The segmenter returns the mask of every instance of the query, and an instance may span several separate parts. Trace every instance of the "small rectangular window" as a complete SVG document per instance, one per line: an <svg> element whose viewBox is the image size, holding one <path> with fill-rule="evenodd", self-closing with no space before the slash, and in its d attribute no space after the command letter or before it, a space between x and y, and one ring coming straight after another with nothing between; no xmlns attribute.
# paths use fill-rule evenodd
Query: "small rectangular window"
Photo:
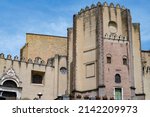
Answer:
<svg viewBox="0 0 150 117"><path fill-rule="evenodd" d="M111 57L107 57L107 63L109 63L110 65L111 61Z"/></svg>
<svg viewBox="0 0 150 117"><path fill-rule="evenodd" d="M31 82L34 84L43 84L44 75L45 73L44 72L36 71L32 71L31 76Z"/></svg>
<svg viewBox="0 0 150 117"><path fill-rule="evenodd" d="M127 59L125 58L123 58L123 65L127 65Z"/></svg>

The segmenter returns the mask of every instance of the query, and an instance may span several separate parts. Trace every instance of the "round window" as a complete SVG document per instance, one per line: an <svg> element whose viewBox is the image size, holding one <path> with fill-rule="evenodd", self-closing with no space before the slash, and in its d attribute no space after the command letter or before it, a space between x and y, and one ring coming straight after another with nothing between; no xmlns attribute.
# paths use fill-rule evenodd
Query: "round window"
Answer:
<svg viewBox="0 0 150 117"><path fill-rule="evenodd" d="M112 33L116 33L117 31L117 23L113 21L111 21L108 23L109 31Z"/></svg>
<svg viewBox="0 0 150 117"><path fill-rule="evenodd" d="M62 68L61 66L60 71L62 74L66 74L67 72L67 68L63 67Z"/></svg>

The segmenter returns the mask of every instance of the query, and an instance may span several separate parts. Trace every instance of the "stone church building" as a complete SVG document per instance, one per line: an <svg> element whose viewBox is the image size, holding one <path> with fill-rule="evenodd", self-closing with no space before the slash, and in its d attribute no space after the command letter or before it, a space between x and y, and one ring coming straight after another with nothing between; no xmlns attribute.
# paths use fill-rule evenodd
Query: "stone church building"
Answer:
<svg viewBox="0 0 150 117"><path fill-rule="evenodd" d="M129 9L122 7L118 4L115 7L113 3L109 5L105 2L104 4L98 3L96 5L92 4L91 6L81 10L73 16L73 26L67 29L68 33L67 37L37 34L27 33L26 36L26 44L20 49L20 60L16 55L13 60L10 54L6 58L5 55L0 53L0 96L6 99L37 99L38 97L45 100L50 99L70 98L75 99L90 99L103 98L121 100L150 99L150 51L141 51L140 23L132 23L131 13Z"/></svg>

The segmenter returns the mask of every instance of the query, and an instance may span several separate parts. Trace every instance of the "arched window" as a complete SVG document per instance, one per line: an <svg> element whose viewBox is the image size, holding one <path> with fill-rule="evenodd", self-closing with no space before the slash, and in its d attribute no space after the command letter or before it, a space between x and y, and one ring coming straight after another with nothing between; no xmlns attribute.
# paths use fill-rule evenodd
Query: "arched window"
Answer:
<svg viewBox="0 0 150 117"><path fill-rule="evenodd" d="M123 56L122 60L123 64L123 65L127 65L128 63L127 56Z"/></svg>
<svg viewBox="0 0 150 117"><path fill-rule="evenodd" d="M8 80L4 82L3 85L3 86L8 87L16 88L17 86L17 85L14 81L10 80Z"/></svg>
<svg viewBox="0 0 150 117"><path fill-rule="evenodd" d="M66 67L62 67L61 66L60 71L62 74L66 74L67 72L67 68Z"/></svg>
<svg viewBox="0 0 150 117"><path fill-rule="evenodd" d="M110 65L112 61L112 57L111 54L107 54L106 57L108 65L109 63Z"/></svg>
<svg viewBox="0 0 150 117"><path fill-rule="evenodd" d="M116 74L115 77L115 83L121 83L121 78L120 74Z"/></svg>

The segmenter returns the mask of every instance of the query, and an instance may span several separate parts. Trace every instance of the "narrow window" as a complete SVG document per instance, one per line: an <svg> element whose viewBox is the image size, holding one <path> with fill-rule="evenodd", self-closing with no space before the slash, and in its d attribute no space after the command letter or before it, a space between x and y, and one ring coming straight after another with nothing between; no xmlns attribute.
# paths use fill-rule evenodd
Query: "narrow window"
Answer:
<svg viewBox="0 0 150 117"><path fill-rule="evenodd" d="M123 58L123 65L127 65L127 59L125 58Z"/></svg>
<svg viewBox="0 0 150 117"><path fill-rule="evenodd" d="M115 83L121 83L121 76L118 74L116 74L115 77Z"/></svg>
<svg viewBox="0 0 150 117"><path fill-rule="evenodd" d="M107 63L111 64L111 57L107 57Z"/></svg>
<svg viewBox="0 0 150 117"><path fill-rule="evenodd" d="M143 67L143 76L145 73L145 67Z"/></svg>
<svg viewBox="0 0 150 117"><path fill-rule="evenodd" d="M112 61L112 57L111 54L107 54L106 57L108 65L109 63L110 65Z"/></svg>
<svg viewBox="0 0 150 117"><path fill-rule="evenodd" d="M123 56L122 62L123 60L123 65L127 65L128 63L127 64L128 60L127 62L127 57L125 56Z"/></svg>

